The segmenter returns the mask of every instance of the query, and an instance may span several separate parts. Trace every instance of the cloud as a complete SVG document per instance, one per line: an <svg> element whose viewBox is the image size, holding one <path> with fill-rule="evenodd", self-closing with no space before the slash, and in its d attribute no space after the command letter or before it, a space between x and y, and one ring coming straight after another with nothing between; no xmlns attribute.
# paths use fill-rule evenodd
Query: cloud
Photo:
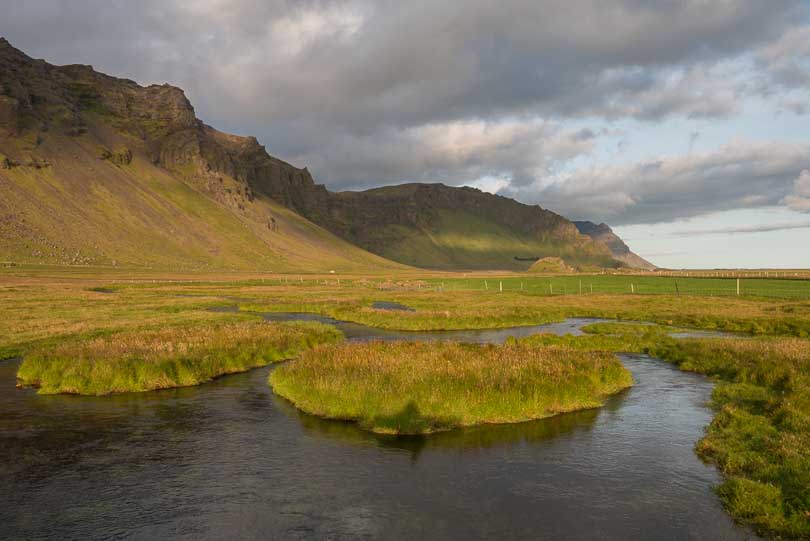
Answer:
<svg viewBox="0 0 810 541"><path fill-rule="evenodd" d="M60 62L91 62L108 71L146 81L171 81L186 87L210 122L224 120L253 130L280 122L283 129L303 123L339 126L341 130L360 131L480 117L495 118L531 113L547 117L594 115L658 118L672 114L711 116L728 114L734 108L736 87L711 69L715 63L761 47L762 61L777 65L786 61L792 44L801 42L802 34L786 34L802 10L802 0L653 1L627 0L505 1L469 0L462 2L281 1L230 0L115 2L89 1L65 3L54 0L35 2L6 2L2 31L17 45Z"/></svg>
<svg viewBox="0 0 810 541"><path fill-rule="evenodd" d="M810 212L810 170L803 170L799 176L793 183L793 191L784 198L784 202L787 207L793 210L801 212Z"/></svg>
<svg viewBox="0 0 810 541"><path fill-rule="evenodd" d="M699 235L706 235L719 234L717 235L748 233L755 233L802 229L810 228L810 221L805 221L801 222L788 222L768 224L759 224L748 226L735 226L719 228L705 229L697 229L678 231L672 233L673 236L689 237Z"/></svg>
<svg viewBox="0 0 810 541"><path fill-rule="evenodd" d="M471 184L470 179L500 179L512 186L526 185L559 169L562 164L592 151L595 139L580 131L566 130L557 123L536 119L504 119L499 121L472 120L435 123L371 134L347 134L338 139L324 138L320 140L318 134L312 133L309 138L320 141L309 154L296 156L298 161L312 164L312 169L327 169L334 177L351 179L344 187L355 189L388 183L396 183L406 179L413 181L440 182L451 184Z"/></svg>
<svg viewBox="0 0 810 541"><path fill-rule="evenodd" d="M634 164L606 167L596 170L580 169L547 182L537 183L516 189L512 187L502 190L507 195L513 195L554 209L573 218L586 217L616 225L667 222L732 209L761 207L783 204L795 209L809 210L810 177L805 170L810 166L810 144L796 144L735 141L712 151L682 156L666 156Z"/></svg>
<svg viewBox="0 0 810 541"><path fill-rule="evenodd" d="M789 29L778 39L762 47L757 53L757 59L761 66L766 69L772 81L786 88L805 88L810 82L810 26L802 26Z"/></svg>

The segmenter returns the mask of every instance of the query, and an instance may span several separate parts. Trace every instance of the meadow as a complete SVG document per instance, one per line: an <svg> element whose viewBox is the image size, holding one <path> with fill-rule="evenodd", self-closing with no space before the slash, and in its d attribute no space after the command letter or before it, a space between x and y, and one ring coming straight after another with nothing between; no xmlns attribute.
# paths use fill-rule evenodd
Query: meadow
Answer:
<svg viewBox="0 0 810 541"><path fill-rule="evenodd" d="M89 338L114 332L220 322L257 320L260 312L309 312L383 328L403 330L434 330L496 328L560 321L569 317L595 317L756 334L810 336L810 302L798 298L656 294L576 293L545 295L527 288L534 284L527 278L521 291L519 277L488 275L471 278L452 273L437 279L436 275L361 276L251 275L231 274L171 275L119 269L100 271L80 267L69 271L48 268L35 272L28 269L0 269L0 359L21 356L35 346L58 342L70 338ZM381 300L398 302L416 309L412 312L397 312L374 309L371 304ZM487 280L490 289L456 289L450 284L475 282ZM582 277L536 277L538 287L545 280L565 279L577 284ZM239 312L212 312L211 308L237 306ZM810 282L780 279L803 287ZM504 280L503 293L492 285ZM631 278L604 276L605 280ZM663 288L670 278L660 278Z"/></svg>
<svg viewBox="0 0 810 541"><path fill-rule="evenodd" d="M0 358L25 357L19 374L24 381L43 384L43 360L58 361L64 374L76 369L95 380L105 372L92 351L107 351L122 335L148 337L155 343L173 343L183 329L260 325L262 312L310 312L388 329L417 330L496 328L560 321L569 317L596 317L615 321L588 326L585 337L538 335L521 340L511 351L563 351L571 359L608 359L611 352L643 352L676 364L681 369L703 373L718 381L712 402L717 414L695 451L716 465L725 477L717 491L731 515L773 538L807 538L810 533L809 435L810 303L806 296L810 282L796 279L744 276L740 295L736 295L736 278L609 275L536 276L511 274L411 273L358 276L324 275L165 274L119 269L102 271L79 267L74 269L0 269ZM320 359L313 352L273 373L279 379L299 365L301 379L274 382L278 390L312 413L355 420L372 430L425 432L478 422L503 422L546 415L562 409L597 406L603 396L596 386L557 404L538 402L525 410L516 406L522 391L510 390L510 406L500 410L454 390L451 381L459 374L466 385L478 385L489 393L498 379L482 380L486 367L456 372L448 359L444 371L430 372L430 361L439 351L408 351L418 360L391 373L391 378L413 377L408 395L399 393L400 387L373 378L352 388L350 376L362 373L363 357L353 353L355 346L330 346L325 350L351 367L341 371L336 363L332 374L359 398L352 409L340 409L347 398L326 383L318 402L308 403L302 389ZM748 336L724 339L671 339L667 334L676 327L737 332ZM106 383L84 383L86 392L101 393L126 388L143 389L129 382L118 388L109 377ZM444 410L431 401L428 375L446 389ZM53 387L43 386L43 392L79 392L75 381L53 379ZM132 374L143 362L119 349L122 373ZM205 369L193 378L171 382L194 385L231 369ZM241 363L239 369L302 353L304 348ZM374 301L391 301L414 308L412 312L374 309ZM400 343L377 358L398 361L409 346ZM385 389L394 406L384 409L373 389ZM497 359L506 349L481 350L481 358ZM83 358L81 370L65 359Z"/></svg>
<svg viewBox="0 0 810 541"><path fill-rule="evenodd" d="M399 342L371 342L321 347L307 352L294 362L279 367L270 374L270 382L275 393L287 399L307 413L327 418L357 422L361 428L380 433L421 434L486 423L512 423L547 417L561 413L601 406L606 397L632 385L632 377L614 355L602 352L586 352L556 347L529 347L514 343L501 346L451 343Z"/></svg>

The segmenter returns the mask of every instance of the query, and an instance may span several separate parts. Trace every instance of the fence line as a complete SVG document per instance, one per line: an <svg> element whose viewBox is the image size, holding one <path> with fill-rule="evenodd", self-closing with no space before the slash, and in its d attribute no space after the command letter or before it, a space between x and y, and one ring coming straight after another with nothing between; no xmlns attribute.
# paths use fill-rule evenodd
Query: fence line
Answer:
<svg viewBox="0 0 810 541"><path fill-rule="evenodd" d="M586 278L571 278L565 279L520 279L514 278L497 280L498 285L493 292L518 292L539 296L617 294L653 295L653 294L694 296L755 297L801 299L810 298L810 281L806 282L808 287L800 288L795 287L799 281L786 279L782 283L766 284L759 280L748 280L727 278L723 280L724 284L713 287L702 287L697 284L691 285L689 280L681 280L675 281L663 280L659 283L649 283L648 279L635 281L629 279L620 283L600 284L598 280L591 281ZM487 280L464 279L443 282L442 291L471 291L492 292Z"/></svg>

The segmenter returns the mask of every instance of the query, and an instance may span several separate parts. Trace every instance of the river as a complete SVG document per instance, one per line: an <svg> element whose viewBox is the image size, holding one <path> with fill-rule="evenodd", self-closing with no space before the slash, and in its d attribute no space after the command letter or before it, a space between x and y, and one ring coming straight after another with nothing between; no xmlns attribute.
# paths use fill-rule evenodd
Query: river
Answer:
<svg viewBox="0 0 810 541"><path fill-rule="evenodd" d="M621 355L622 361L632 372L637 385L609 399L605 407L522 424L478 427L422 437L379 436L361 431L349 423L322 420L300 413L267 386L268 367L224 378L198 387L104 397L46 396L14 388L17 361L0 362L0 538L39 539L167 538L206 539L668 539L736 540L757 538L731 521L711 488L720 481L716 470L698 459L692 449L712 417L707 404L713 384L707 379L642 355ZM355 324L335 322L351 340L448 338L484 342L546 330L573 333L590 320L570 320L562 324L501 330L416 333L377 330ZM273 315L267 319L322 319L316 316Z"/></svg>

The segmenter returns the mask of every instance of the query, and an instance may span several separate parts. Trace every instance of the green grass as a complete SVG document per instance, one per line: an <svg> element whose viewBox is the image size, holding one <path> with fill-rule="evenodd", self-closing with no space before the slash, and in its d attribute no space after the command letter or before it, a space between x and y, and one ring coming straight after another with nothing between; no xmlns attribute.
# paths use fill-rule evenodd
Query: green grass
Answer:
<svg viewBox="0 0 810 541"><path fill-rule="evenodd" d="M272 325L258 322L249 322L109 334L86 340L73 340L35 350L27 355L19 368L17 376L21 385L38 387L41 394L66 393L88 395L101 395L197 385L222 375L240 372L292 357L317 344L338 342L343 336L332 327L313 323L284 323Z"/></svg>
<svg viewBox="0 0 810 541"><path fill-rule="evenodd" d="M308 413L328 418L355 421L364 429L383 433L418 434L486 423L514 423L602 405L606 397L632 385L632 377L613 354L598 352L584 352L560 347L538 348L513 343L502 346L449 343L401 343L373 342L321 347L310 351L294 362L280 367L271 373L270 382L275 392Z"/></svg>
<svg viewBox="0 0 810 541"><path fill-rule="evenodd" d="M737 297L737 279L718 277L676 277L648 275L598 274L571 274L539 277L531 276L499 276L462 278L454 277L429 279L429 284L442 286L447 290L482 290L499 291L501 287L506 291L518 291L532 295L567 295L612 294L710 296ZM810 280L794 278L741 278L740 283L740 297L756 297L810 299Z"/></svg>
<svg viewBox="0 0 810 541"><path fill-rule="evenodd" d="M424 286L431 275L369 276L306 276L294 276L196 273L178 274L138 273L128 269L56 268L0 268L0 358L22 356L34 346L80 337L92 337L99 333L256 319L252 311L306 311L388 329L423 330L497 328L560 321L568 317L597 317L757 334L810 336L810 301L765 298L652 295L535 295L514 291L446 290ZM372 302L382 300L397 302L416 308L415 312L396 312L372 309ZM237 303L243 311L239 313L211 313L208 308ZM111 293L99 292L98 288L115 290Z"/></svg>

